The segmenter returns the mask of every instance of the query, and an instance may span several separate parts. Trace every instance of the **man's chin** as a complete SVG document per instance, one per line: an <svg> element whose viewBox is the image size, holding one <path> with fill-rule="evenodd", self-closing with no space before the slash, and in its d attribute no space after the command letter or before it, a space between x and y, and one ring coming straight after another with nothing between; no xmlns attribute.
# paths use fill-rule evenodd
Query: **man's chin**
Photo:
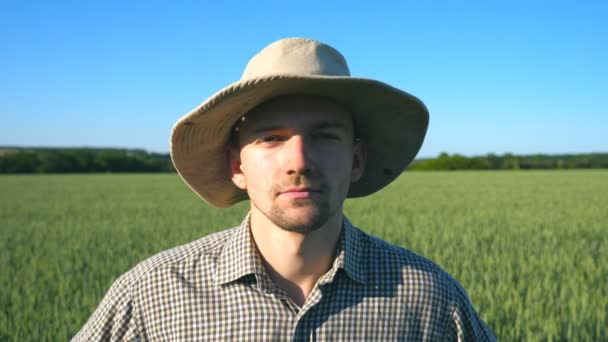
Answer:
<svg viewBox="0 0 608 342"><path fill-rule="evenodd" d="M328 221L328 215L324 215L316 206L302 206L302 205L295 208L291 208L286 210L271 210L269 217L275 225L285 230L293 232L306 233L319 229Z"/></svg>

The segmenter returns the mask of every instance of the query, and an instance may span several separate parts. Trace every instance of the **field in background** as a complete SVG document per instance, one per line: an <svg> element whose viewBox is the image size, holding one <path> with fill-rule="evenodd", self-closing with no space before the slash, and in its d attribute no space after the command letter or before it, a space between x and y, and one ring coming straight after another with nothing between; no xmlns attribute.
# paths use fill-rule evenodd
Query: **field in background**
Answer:
<svg viewBox="0 0 608 342"><path fill-rule="evenodd" d="M389 187L370 197L348 201L345 210L351 221L366 231L433 259L463 284L482 317L501 340L606 340L608 336L608 171L540 171L432 172L406 173ZM115 278L142 260L160 251L198 238L209 233L239 224L247 209L244 204L225 210L212 209L194 195L175 174L154 175L70 175L0 176L0 340L67 340L83 325Z"/></svg>

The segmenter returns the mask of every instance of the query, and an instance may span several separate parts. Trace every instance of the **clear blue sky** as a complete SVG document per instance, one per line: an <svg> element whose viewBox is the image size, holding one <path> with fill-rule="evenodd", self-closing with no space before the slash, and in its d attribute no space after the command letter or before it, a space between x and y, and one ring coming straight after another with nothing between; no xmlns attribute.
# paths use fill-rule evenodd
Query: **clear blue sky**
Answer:
<svg viewBox="0 0 608 342"><path fill-rule="evenodd" d="M141 148L159 152L168 152L170 131L175 121L219 89L239 79L246 62L264 46L282 37L301 36L319 39L337 48L346 56L352 75L379 79L422 98L431 112L430 127L419 157L431 157L443 152L471 155L512 152L520 154L549 153L608 152L608 1L363 1L94 1L32 1L0 0L0 145L72 147L76 146Z"/></svg>

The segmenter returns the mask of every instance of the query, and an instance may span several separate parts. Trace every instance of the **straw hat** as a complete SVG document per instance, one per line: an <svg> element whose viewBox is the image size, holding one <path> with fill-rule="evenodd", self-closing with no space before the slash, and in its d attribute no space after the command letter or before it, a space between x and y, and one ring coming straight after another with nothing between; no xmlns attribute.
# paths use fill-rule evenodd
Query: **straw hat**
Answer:
<svg viewBox="0 0 608 342"><path fill-rule="evenodd" d="M226 151L233 126L244 115L258 105L274 97L291 94L318 95L329 98L345 106L352 115L357 135L367 146L367 159L365 173L358 182L351 184L347 197L362 197L376 192L394 180L414 158L421 146L428 126L428 112L424 104L414 96L381 82L371 79L351 77L346 61L336 49L318 41L301 38L286 38L270 44L250 60L240 80L222 89L177 121L173 128L171 138L171 156L176 170L193 191L212 205L218 207L227 207L247 198L247 194L232 183L226 156Z"/></svg>

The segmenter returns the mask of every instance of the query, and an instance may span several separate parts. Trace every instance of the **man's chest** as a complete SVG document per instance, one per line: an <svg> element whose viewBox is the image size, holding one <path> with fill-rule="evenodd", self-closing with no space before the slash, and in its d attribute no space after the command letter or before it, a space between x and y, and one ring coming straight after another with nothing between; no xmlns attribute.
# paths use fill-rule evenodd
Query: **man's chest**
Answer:
<svg viewBox="0 0 608 342"><path fill-rule="evenodd" d="M157 341L176 340L231 340L238 341L285 340L318 341L337 340L403 340L407 339L432 340L437 338L437 332L442 331L445 318L442 312L430 310L428 305L419 305L420 301L403 300L407 294L404 288L383 289L376 287L334 285L314 290L306 304L300 309L280 295L261 291L253 284L236 283L225 286L207 288L203 291L175 283L156 295L140 301L137 308L142 330L149 340Z"/></svg>

